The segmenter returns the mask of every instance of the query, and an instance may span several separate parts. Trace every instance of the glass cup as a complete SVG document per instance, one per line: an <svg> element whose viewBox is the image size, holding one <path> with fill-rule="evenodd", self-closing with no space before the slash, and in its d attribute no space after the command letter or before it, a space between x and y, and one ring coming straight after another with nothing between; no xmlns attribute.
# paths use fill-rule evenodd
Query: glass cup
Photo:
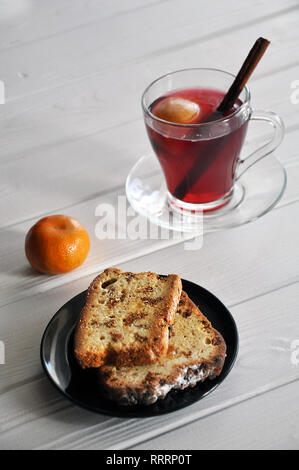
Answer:
<svg viewBox="0 0 299 470"><path fill-rule="evenodd" d="M256 111L251 108L249 90L246 85L239 98L238 104L230 114L213 121L188 124L175 123L163 120L154 115L151 110L151 105L161 98L170 93L177 91L185 92L194 89L202 89L208 92L210 100L219 99L219 91L225 93L229 88L235 76L222 70L198 68L175 71L163 76L152 82L146 89L142 97L142 105L145 123L151 144L157 156L165 176L169 202L175 209L191 211L210 211L218 209L229 203L233 195L236 181L251 166L274 150L282 141L284 134L284 126L279 116L269 111ZM249 120L265 121L273 126L274 132L271 141L264 145L244 159L240 159L240 154L246 135Z"/></svg>

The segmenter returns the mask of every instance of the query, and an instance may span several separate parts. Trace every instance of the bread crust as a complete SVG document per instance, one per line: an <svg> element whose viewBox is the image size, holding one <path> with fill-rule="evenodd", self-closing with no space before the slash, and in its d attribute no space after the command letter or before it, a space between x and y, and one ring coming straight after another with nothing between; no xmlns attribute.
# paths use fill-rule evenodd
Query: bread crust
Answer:
<svg viewBox="0 0 299 470"><path fill-rule="evenodd" d="M114 364L118 366L143 365L152 363L160 359L168 352L168 326L173 325L176 308L180 298L182 286L179 276L173 274L162 276L150 272L138 273L124 272L117 268L108 268L94 279L88 288L86 302L82 310L75 331L74 350L75 356L82 368L98 367L104 364ZM98 319L98 325L101 325L101 307L103 309L99 303L99 293L104 290L106 284L108 293L104 292L105 305L110 311L112 319L115 308L121 304L126 314L121 327L114 328L114 319L109 320L110 326L106 321L106 327L110 329L111 341L104 348L101 343L100 336L103 326L92 327L92 323ZM137 286L141 283L145 285L138 298L138 305L133 312L127 310L131 304L126 299L122 299L122 295L126 296L126 292L117 296L113 292L114 287L110 285L121 277L127 283L128 289ZM145 326L148 330L148 337L140 335L136 331L134 343L125 345L126 331L144 315L144 324L149 317L144 312L153 312L151 319ZM155 290L152 285L161 288L164 295L160 298L155 298ZM90 338L93 335L98 338L94 345L90 346ZM144 294L146 288L150 290L148 294Z"/></svg>
<svg viewBox="0 0 299 470"><path fill-rule="evenodd" d="M220 333L214 329L209 321L188 297L186 293L182 292L180 304L177 309L175 322L173 328L174 336L169 340L169 350L167 356L161 359L157 365L139 367L135 368L135 378L131 369L102 366L98 372L98 379L101 387L109 398L121 405L152 404L159 398L164 398L171 389L182 389L195 386L197 382L215 378L221 373L225 361L226 351L226 344ZM202 329L200 335L204 335L205 340L209 340L209 353L188 358L189 351L181 352L181 359L177 360L173 357L172 349L177 347L178 341L175 336L176 334L184 335L184 324L188 331L188 323L192 317L196 319L196 324ZM179 321L182 326L176 327Z"/></svg>

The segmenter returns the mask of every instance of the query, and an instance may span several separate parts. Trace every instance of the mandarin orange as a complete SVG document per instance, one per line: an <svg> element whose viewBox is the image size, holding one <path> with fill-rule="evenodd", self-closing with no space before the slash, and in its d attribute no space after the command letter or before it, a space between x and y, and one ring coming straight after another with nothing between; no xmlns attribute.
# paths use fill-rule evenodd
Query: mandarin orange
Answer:
<svg viewBox="0 0 299 470"><path fill-rule="evenodd" d="M83 224L76 219L65 215L52 215L41 219L31 228L27 234L25 242L25 251L28 261L34 268L43 273L50 274L58 274L65 273L74 269L83 263L88 253L90 246L90 241L88 233Z"/></svg>

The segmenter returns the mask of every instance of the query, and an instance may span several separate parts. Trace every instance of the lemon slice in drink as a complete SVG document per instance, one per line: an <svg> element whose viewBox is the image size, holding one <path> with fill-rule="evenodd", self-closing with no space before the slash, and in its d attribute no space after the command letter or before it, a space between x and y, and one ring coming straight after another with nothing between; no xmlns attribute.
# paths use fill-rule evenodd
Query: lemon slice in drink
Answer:
<svg viewBox="0 0 299 470"><path fill-rule="evenodd" d="M153 110L153 114L157 117L166 121L175 123L184 124L192 123L199 116L200 112L200 108L197 103L187 99L178 97L168 97L163 99L155 106Z"/></svg>

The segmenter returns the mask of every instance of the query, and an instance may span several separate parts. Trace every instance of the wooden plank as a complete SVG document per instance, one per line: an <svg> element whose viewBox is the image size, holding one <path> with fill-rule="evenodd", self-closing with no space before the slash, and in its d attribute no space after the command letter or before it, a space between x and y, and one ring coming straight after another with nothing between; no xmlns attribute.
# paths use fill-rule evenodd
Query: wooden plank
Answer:
<svg viewBox="0 0 299 470"><path fill-rule="evenodd" d="M246 450L255 449L268 450L299 449L299 438L298 381L287 385L229 408L210 416L141 444L133 447L137 450L159 450L200 449Z"/></svg>
<svg viewBox="0 0 299 470"><path fill-rule="evenodd" d="M91 249L86 261L77 269L67 274L52 276L42 275L30 267L26 259L24 251L24 238L33 221L30 221L3 229L0 238L2 242L2 258L1 265L2 275L0 280L1 292L0 306L12 301L38 293L78 279L86 275L94 273L110 265L119 264L142 254L151 253L159 248L165 247L178 243L178 236L175 232L167 234L170 238L157 240L145 239L136 240L132 239L98 239L95 234L96 224L102 219L95 216L95 211L100 204L110 204L112 208L116 207L119 195L126 204L122 190L120 193L110 193L100 198L83 203L73 207L68 213L82 221L89 233L91 241ZM126 236L126 222L131 221L129 217L117 228L124 232L123 236ZM111 227L115 222L113 217L107 220Z"/></svg>
<svg viewBox="0 0 299 470"><path fill-rule="evenodd" d="M261 0L254 0L249 4L243 0L242 5L235 1L230 3L230 8L213 0L207 3L202 0L188 0L188 8L182 8L180 0L170 2L159 2L152 5L146 16L143 9L136 9L126 15L125 22L122 15L114 16L101 23L101 27L96 23L90 23L87 28L80 28L26 44L19 48L8 49L1 52L1 77L8 85L7 96L8 100L59 86L71 80L75 80L95 74L101 74L104 69L110 67L116 70L119 79L119 67L130 61L137 61L181 48L192 43L201 43L217 36L223 38L237 29L240 38L247 27L255 27L254 39L259 33L261 23L266 19L271 19L271 28L262 27L265 35L272 32L276 24L280 24L284 15L292 14L295 18L299 10L296 0L285 0L284 5L278 0L273 0L270 5ZM284 29L284 38L297 28ZM234 55L234 49L229 52ZM247 40L251 37L247 33Z"/></svg>
<svg viewBox="0 0 299 470"><path fill-rule="evenodd" d="M127 237L126 239L98 239L95 233L96 225L100 218L95 216L96 209L101 204L109 204L116 209L119 195L124 201L124 192L120 190L85 202L68 208L65 212L81 220L86 227L91 237L91 250L84 264L75 270L64 275L54 276L41 275L30 268L24 253L24 236L35 221L31 220L2 229L0 236L2 251L2 260L1 264L2 274L0 281L0 306L8 303L61 285L100 271L107 266L120 264L171 245L176 245L182 241L191 238L190 234L180 234L176 232L165 232L165 238L151 240L149 236L150 224L146 225L146 233L147 239L132 239L127 236L128 224L132 221L132 217L128 217L122 222L115 222L113 215L109 222L110 226L116 225L117 229ZM297 180L294 176L294 166L292 165L291 177L289 184L291 199L286 194L281 204L294 201L298 196L298 189ZM234 232L226 231L219 238L219 251L221 251L223 240L230 240ZM271 221L279 217L286 218L289 211L284 212L274 211ZM283 245L288 253L289 237L287 232ZM256 228L260 226L264 227L265 232L269 234L268 225L254 223ZM250 233L246 226L239 229L241 233ZM216 234L206 240L218 239ZM267 221L269 222L271 215L267 215ZM236 241L236 245L240 248L240 242ZM294 238L294 250L297 246ZM184 244L179 248L184 250ZM267 237L264 242L267 246ZM296 170L298 175L298 164ZM187 259L184 255L183 260Z"/></svg>
<svg viewBox="0 0 299 470"><path fill-rule="evenodd" d="M30 151L23 158L0 165L2 180L0 187L0 211L1 215L0 226L5 226L24 221L30 218L38 218L51 212L61 212L71 213L71 206L87 199L99 199L106 191L110 191L113 187L124 193L124 187L125 179L130 170L139 157L151 150L146 137L143 122L140 120L134 123L118 127L116 139L115 128L98 134L41 150ZM297 144L297 129L291 130L286 136L276 155L289 169L288 161L292 161L293 171L296 171L294 159L299 155ZM248 145L244 150L244 156L260 145L265 138L269 138L267 127L262 127L263 134L259 140L258 126L255 124L253 131L248 134ZM296 193L297 185L292 186ZM285 122L289 119L285 113ZM289 179L293 174L289 172Z"/></svg>
<svg viewBox="0 0 299 470"><path fill-rule="evenodd" d="M7 160L6 164L0 164L2 180L0 187L0 209L1 217L0 226L7 225L33 217L37 217L48 212L58 211L77 202L95 198L114 188L124 185L126 176L137 159L150 149L146 138L144 125L141 119L135 122L121 126L117 129L113 128L103 132L80 138L32 150L25 151L18 159ZM34 184L29 183L34 180Z"/></svg>
<svg viewBox="0 0 299 470"><path fill-rule="evenodd" d="M234 406L299 379L299 368L291 362L291 342L298 338L297 309L299 298L299 291L297 283L232 307L231 310L236 320L240 335L240 350L237 362L229 377L215 392L191 407L168 415L144 420L132 419L105 418L70 405L62 398L55 402L54 391L45 378L26 383L1 394L0 421L1 431L1 447L6 448L36 448L34 447L67 449L74 448L110 448L117 449L132 446L178 427Z"/></svg>
<svg viewBox="0 0 299 470"><path fill-rule="evenodd" d="M160 63L151 62L152 68L142 68L136 79L140 84L132 86L132 76L134 72L132 67L120 72L125 75L118 85L114 77L110 74L74 86L20 102L5 105L7 112L1 116L2 122L0 131L1 157L0 169L3 181L0 187L0 201L1 225L7 225L55 210L59 210L97 194L123 184L130 168L141 155L151 150L143 125L138 97L146 83L143 74L166 65L160 57ZM292 135L288 134L279 152L285 161L298 152L295 144L298 107L290 102L291 84L298 71L298 66L294 66L289 69L275 73L271 80L271 88L268 76L262 76L252 81L253 105L260 108L270 108L281 114ZM247 138L255 144L257 138L263 138L269 134L268 127L255 125ZM102 101L97 101L96 94L100 88L105 96ZM115 115L118 99L122 104L120 111ZM177 57L173 54L171 60L178 61ZM108 97L114 100L110 107ZM277 67L277 57L272 66ZM193 57L197 48L192 48ZM109 92L112 86L116 93ZM185 59L185 66L190 58Z"/></svg>
<svg viewBox="0 0 299 470"><path fill-rule="evenodd" d="M124 269L135 271L151 270L160 273L176 272L182 277L202 285L217 295L227 305L236 305L258 296L299 280L299 270L297 262L299 227L294 224L299 205L299 201L272 213L250 225L219 233L211 233L204 238L203 248L197 252L185 250L183 244L156 251L158 247L153 244L153 254L137 257L136 246L123 245L122 251L118 253L119 261L127 249L125 263L113 263L113 253L97 247L95 253L101 251L108 259L95 267L98 273L104 268L114 264ZM59 281L64 284L57 288L59 280L51 278L46 282L42 276L35 278L30 275L30 271L24 267L24 271L20 270L20 280L12 271L6 280L6 287L2 288L1 300L8 304L0 308L0 339L5 342L8 360L6 365L1 367L2 384L0 388L2 392L31 377L37 377L40 373L38 349L42 332L52 315L70 298L87 288L95 274L91 274L79 280L73 280L69 275ZM13 278L20 291L15 291L10 280ZM13 259L13 252L9 258L16 266L20 261ZM20 300L10 303L19 296Z"/></svg>
<svg viewBox="0 0 299 470"><path fill-rule="evenodd" d="M99 76L93 76L72 84L67 83L61 88L55 88L42 93L15 101L8 101L5 106L6 112L0 116L1 129L0 140L2 149L1 162L22 157L36 149L39 155L50 145L62 143L92 134L111 127L115 127L141 117L140 97L145 87L156 77L172 69L194 66L217 67L230 70L236 69L242 60L251 38L256 36L256 26L252 26L242 33L233 30L223 41L223 53L219 56L219 39L210 38L200 48L198 43L169 53L167 57L156 55L137 64L129 64L116 70L103 70ZM273 34L273 44L251 82L253 87L256 80L266 74L265 87L259 91L253 88L253 106L274 106L282 99L290 106L291 83L297 75L296 68L299 69L294 60L298 44L298 37L294 37L292 32L297 31L292 25L297 21L296 15L289 13L283 23L279 18ZM275 72L285 70L281 80L274 80ZM264 29L272 26L272 21L265 19L261 26ZM36 87L31 83L27 85L32 92ZM284 37L286 30L290 32L291 37ZM240 47L232 47L237 40ZM295 70L284 69L291 66ZM276 67L279 58L280 68ZM295 112L296 106L290 107Z"/></svg>
<svg viewBox="0 0 299 470"><path fill-rule="evenodd" d="M68 31L74 31L80 28L87 28L91 24L97 24L100 29L101 23L114 16L120 16L134 10L147 8L158 2L147 0L127 0L124 2L121 0L101 0L100 2L96 0L77 0L73 3L68 0L51 0L50 2L37 0L15 0L11 1L5 1L1 8L0 52L4 50L21 47L26 44L43 40L47 38L60 35Z"/></svg>

